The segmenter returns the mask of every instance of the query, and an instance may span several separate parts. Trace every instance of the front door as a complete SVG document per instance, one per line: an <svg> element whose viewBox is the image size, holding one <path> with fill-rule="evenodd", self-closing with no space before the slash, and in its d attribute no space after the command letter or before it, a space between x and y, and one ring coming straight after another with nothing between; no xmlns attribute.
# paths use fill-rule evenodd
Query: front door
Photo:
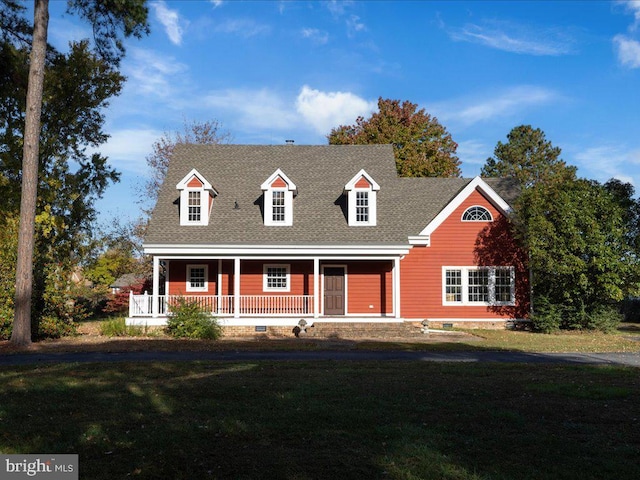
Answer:
<svg viewBox="0 0 640 480"><path fill-rule="evenodd" d="M324 267L324 315L345 315L345 271L343 267Z"/></svg>

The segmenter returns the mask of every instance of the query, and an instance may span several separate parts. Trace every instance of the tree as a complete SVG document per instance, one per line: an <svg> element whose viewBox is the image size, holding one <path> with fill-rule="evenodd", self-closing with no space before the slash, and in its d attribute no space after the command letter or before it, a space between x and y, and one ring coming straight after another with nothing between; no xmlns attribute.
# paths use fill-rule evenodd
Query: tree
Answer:
<svg viewBox="0 0 640 480"><path fill-rule="evenodd" d="M40 123L44 77L44 67L47 43L48 13L48 0L35 0L34 26L26 102L26 113L24 133L24 150L22 168L22 187L16 273L15 308L14 324L11 339L14 344L23 345L31 343L31 301L33 278L33 259L37 194Z"/></svg>
<svg viewBox="0 0 640 480"><path fill-rule="evenodd" d="M577 179L553 184L537 184L527 189L518 201L517 208L518 221L524 230L526 244L530 253L530 266L534 272L534 289L536 297L560 308L563 313L563 326L570 328L587 328L589 316L602 307L611 307L638 290L639 279L638 257L628 235L627 212L613 193L597 182L581 179Z"/></svg>
<svg viewBox="0 0 640 480"><path fill-rule="evenodd" d="M407 101L393 100L378 98L378 112L373 113L369 119L358 117L355 125L342 126L332 129L327 137L330 145L338 145L393 144L398 175L408 177L457 177L461 175L459 158L455 155L457 144L452 140L451 136L436 118L432 117L423 109L417 110L417 105Z"/></svg>
<svg viewBox="0 0 640 480"><path fill-rule="evenodd" d="M575 177L576 167L567 166L565 162L560 159L561 149L552 145L550 141L546 140L544 132L538 128L534 129L529 125L522 125L513 128L507 136L508 143L498 142L494 152L494 157L488 158L481 171L481 175L487 177L511 177L516 179L522 188L528 188L540 182L561 181Z"/></svg>
<svg viewBox="0 0 640 480"><path fill-rule="evenodd" d="M194 121L188 122L184 120L183 131L177 131L172 134L166 132L152 146L153 152L146 157L147 164L151 170L151 177L147 182L145 188L140 194L140 201L145 207L146 213L150 213L150 209L155 205L160 188L165 178L171 156L176 145L193 143L205 145L226 144L231 142L233 136L227 131L222 130L222 124L216 120L212 120L200 122Z"/></svg>
<svg viewBox="0 0 640 480"><path fill-rule="evenodd" d="M18 237L18 257L16 271L15 311L13 331L11 339L13 343L22 345L31 343L31 305L33 289L33 263L37 201L39 151L40 147L41 119L47 52L48 0L35 0L33 34L30 40L31 48L27 86L21 180L20 223ZM147 9L143 0L69 0L67 9L90 21L93 28L96 51L107 65L117 66L124 52L120 31L126 36L133 35L139 37L148 31L147 20ZM25 41L21 36L25 33L19 28L14 31L13 27L25 26L18 19L20 5L10 0L3 0L0 25L8 25L9 33L3 31L4 47L12 35L14 40ZM98 164L103 160L95 155L90 161Z"/></svg>
<svg viewBox="0 0 640 480"><path fill-rule="evenodd" d="M548 319L553 317L553 327L580 328L607 328L616 317L611 307L638 288L639 275L636 242L640 212L633 198L633 190L630 186L613 181L604 186L597 182L576 178L576 169L560 159L561 150L547 141L542 130L523 125L510 130L507 143L498 142L493 159L489 158L482 170L483 175L515 178L523 191L516 202L511 220L514 233L528 252L533 291L533 304L538 306L533 319L546 318L545 328L549 326Z"/></svg>

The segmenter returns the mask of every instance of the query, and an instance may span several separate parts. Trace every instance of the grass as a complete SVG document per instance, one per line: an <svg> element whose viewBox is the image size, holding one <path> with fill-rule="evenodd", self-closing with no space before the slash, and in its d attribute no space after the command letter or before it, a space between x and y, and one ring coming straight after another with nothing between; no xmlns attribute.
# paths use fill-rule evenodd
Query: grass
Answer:
<svg viewBox="0 0 640 480"><path fill-rule="evenodd" d="M623 324L617 333L609 334L598 332L564 332L553 334L545 334L522 331L496 330L473 330L467 331L482 338L482 347L489 349L512 350L531 352L640 352L640 327L636 324Z"/></svg>
<svg viewBox="0 0 640 480"><path fill-rule="evenodd" d="M543 334L524 331L498 330L473 330L449 332L445 334L432 333L428 335L403 339L323 338L268 337L258 333L255 337L237 338L223 338L216 341L170 338L161 327L137 327L125 326L124 318L84 322L79 326L82 335L38 342L27 348L13 346L7 341L0 341L0 354L99 351L117 352L122 351L170 351L177 350L200 351L248 350L254 351L333 350L386 350L443 351L497 350L531 352L640 352L640 323L623 323L617 333L609 334L594 332L565 332L554 334Z"/></svg>
<svg viewBox="0 0 640 480"><path fill-rule="evenodd" d="M0 451L4 453L79 453L81 479L155 478L188 479L434 479L451 480L640 478L640 376L637 369L620 367L402 362L325 362L227 363L214 362L168 363L70 364L23 367L0 370Z"/></svg>

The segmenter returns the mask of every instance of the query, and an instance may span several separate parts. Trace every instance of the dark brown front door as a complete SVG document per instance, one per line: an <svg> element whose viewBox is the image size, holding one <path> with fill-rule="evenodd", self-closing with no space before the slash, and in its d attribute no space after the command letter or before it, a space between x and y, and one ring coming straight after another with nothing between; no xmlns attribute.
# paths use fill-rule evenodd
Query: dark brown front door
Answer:
<svg viewBox="0 0 640 480"><path fill-rule="evenodd" d="M344 268L340 267L326 267L324 270L324 315L345 315L345 275Z"/></svg>

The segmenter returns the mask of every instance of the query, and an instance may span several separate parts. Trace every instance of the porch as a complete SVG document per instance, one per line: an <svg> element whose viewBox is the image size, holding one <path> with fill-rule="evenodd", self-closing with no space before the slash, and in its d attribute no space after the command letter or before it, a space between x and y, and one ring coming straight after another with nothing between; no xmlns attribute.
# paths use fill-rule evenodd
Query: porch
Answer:
<svg viewBox="0 0 640 480"><path fill-rule="evenodd" d="M317 319L393 322L401 321L400 310L400 259L405 250L398 251L394 249L363 253L342 248L338 251L331 249L331 254L320 249L304 250L284 254L280 248L262 252L258 255L237 256L220 254L211 256L199 254L154 255L153 291L140 295L130 295L128 324L163 325L180 297L194 302L219 319L223 325L295 325L303 317L310 323Z"/></svg>
<svg viewBox="0 0 640 480"><path fill-rule="evenodd" d="M157 309L154 309L154 296L149 294L137 295L130 293L129 314L130 318L153 316L155 311L155 316L165 317L171 314L172 305L177 305L181 298L191 303L196 303L199 307L217 317L234 317L236 312L236 302L233 295L157 295ZM238 295L238 316L249 317L305 317L314 316L314 295Z"/></svg>

